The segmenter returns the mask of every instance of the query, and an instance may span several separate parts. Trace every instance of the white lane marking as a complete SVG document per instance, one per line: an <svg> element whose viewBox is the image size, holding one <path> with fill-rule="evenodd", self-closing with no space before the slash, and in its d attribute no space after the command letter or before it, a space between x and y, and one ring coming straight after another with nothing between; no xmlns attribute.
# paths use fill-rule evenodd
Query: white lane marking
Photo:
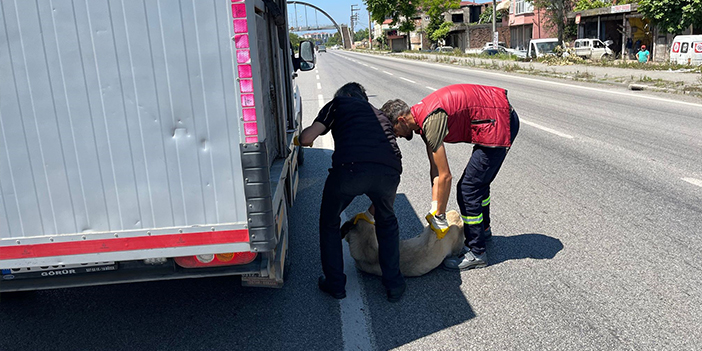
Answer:
<svg viewBox="0 0 702 351"><path fill-rule="evenodd" d="M416 84L416 82L412 80L402 77L399 78L401 79L411 83Z"/></svg>
<svg viewBox="0 0 702 351"><path fill-rule="evenodd" d="M380 70L376 67L371 66L369 67L375 70Z"/></svg>
<svg viewBox="0 0 702 351"><path fill-rule="evenodd" d="M314 70L316 71L314 72L318 74L320 72L318 70Z"/></svg>
<svg viewBox="0 0 702 351"><path fill-rule="evenodd" d="M547 127L531 122L525 120L521 118L520 117L520 122L522 123L542 130L559 136L564 138L573 139L574 137L568 134L563 133Z"/></svg>
<svg viewBox="0 0 702 351"><path fill-rule="evenodd" d="M317 89L321 90L322 88L321 87L321 83L318 82L317 85Z"/></svg>
<svg viewBox="0 0 702 351"><path fill-rule="evenodd" d="M320 108L324 106L324 98L322 94L319 94L318 97L318 103Z"/></svg>
<svg viewBox="0 0 702 351"><path fill-rule="evenodd" d="M320 76L318 75L316 75L316 79L319 80L320 78Z"/></svg>
<svg viewBox="0 0 702 351"><path fill-rule="evenodd" d="M675 100L663 98L652 95L645 95L598 88L564 83L547 80L542 80L514 75L486 71L470 70L470 73L501 76L511 79L517 79L536 82L581 89L600 92L609 94L613 94L649 100L656 100L676 104L680 104L698 107L702 107L702 104ZM412 64L423 65L427 65L436 67L436 63L431 63L399 58L382 57L372 54L353 53L355 54L376 57L380 59L395 61L404 61ZM440 67L457 70L465 72L468 69L445 65L440 66Z"/></svg>
<svg viewBox="0 0 702 351"><path fill-rule="evenodd" d="M368 67L370 65L368 65L364 63L364 64L361 65Z"/></svg>
<svg viewBox="0 0 702 351"><path fill-rule="evenodd" d="M683 180L694 185L696 185L700 187L702 187L702 180L694 178L680 178Z"/></svg>
<svg viewBox="0 0 702 351"><path fill-rule="evenodd" d="M382 71L385 73L389 75L395 75L393 73L386 71Z"/></svg>
<svg viewBox="0 0 702 351"><path fill-rule="evenodd" d="M368 314L368 310L365 292L363 286L360 282L360 274L355 267L355 263L345 240L342 239L344 255L344 272L347 276L346 291L347 295L345 299L339 300L342 335L342 339L345 351L358 350L372 350L376 349L371 330L370 316ZM333 139L330 132L320 137L321 148L329 155L333 154L334 146ZM341 215L341 223L345 223L349 218L345 210Z"/></svg>
<svg viewBox="0 0 702 351"><path fill-rule="evenodd" d="M344 261L344 272L347 277L346 289L347 295L346 299L339 300L342 334L342 338L345 351L356 350L375 350L370 327L370 320L364 290L359 278L359 273L356 268L347 243L343 239ZM349 219L345 211L341 215L342 223Z"/></svg>
<svg viewBox="0 0 702 351"><path fill-rule="evenodd" d="M430 90L435 91L438 89L432 87L426 86L424 87Z"/></svg>

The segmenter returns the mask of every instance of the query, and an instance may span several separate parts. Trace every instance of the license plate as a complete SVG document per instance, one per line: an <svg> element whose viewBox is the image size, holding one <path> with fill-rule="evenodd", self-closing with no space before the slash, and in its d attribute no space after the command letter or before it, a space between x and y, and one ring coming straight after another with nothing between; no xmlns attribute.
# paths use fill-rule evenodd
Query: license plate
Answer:
<svg viewBox="0 0 702 351"><path fill-rule="evenodd" d="M6 280L45 278L76 275L80 274L95 273L109 271L114 271L118 269L118 265L114 262L104 262L81 265L68 265L45 267L41 267L14 269L2 269L2 279Z"/></svg>

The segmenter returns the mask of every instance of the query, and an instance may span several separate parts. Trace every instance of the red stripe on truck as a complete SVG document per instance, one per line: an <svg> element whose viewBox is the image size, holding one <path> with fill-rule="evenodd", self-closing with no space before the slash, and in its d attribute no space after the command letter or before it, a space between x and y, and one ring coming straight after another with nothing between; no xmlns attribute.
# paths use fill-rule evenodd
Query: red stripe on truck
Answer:
<svg viewBox="0 0 702 351"><path fill-rule="evenodd" d="M19 245L0 248L0 260L21 259L97 253L155 249L209 245L236 243L249 242L249 234L247 229L238 229L240 230L216 231L159 235L136 237L78 241L37 244Z"/></svg>

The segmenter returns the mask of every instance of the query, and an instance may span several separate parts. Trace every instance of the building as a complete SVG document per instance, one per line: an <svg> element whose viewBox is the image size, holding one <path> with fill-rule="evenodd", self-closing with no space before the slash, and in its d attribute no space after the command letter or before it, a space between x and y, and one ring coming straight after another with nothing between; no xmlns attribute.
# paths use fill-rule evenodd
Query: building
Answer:
<svg viewBox="0 0 702 351"><path fill-rule="evenodd" d="M320 44L326 43L327 40L333 36L336 32L307 32L309 33L304 33L300 35L301 38L315 42L315 44L319 45Z"/></svg>
<svg viewBox="0 0 702 351"><path fill-rule="evenodd" d="M504 0L498 6L498 10L505 7L509 9L507 22L510 34L509 47L517 49L527 49L531 39L552 38L557 36L557 32L545 25L546 21L546 17L544 14L544 10L540 9L535 10L532 2L527 0Z"/></svg>
<svg viewBox="0 0 702 351"><path fill-rule="evenodd" d="M631 59L642 45L646 45L651 52L652 60L667 60L667 47L668 41L664 33L657 44L653 45L658 31L651 25L650 21L637 12L638 4L626 4L581 11L574 11L568 14L568 18L574 20L578 27L577 38L596 38L603 41L610 40L614 43L609 47L619 56L624 52L623 57Z"/></svg>
<svg viewBox="0 0 702 351"><path fill-rule="evenodd" d="M380 24L375 22L373 27L374 37L379 39L382 38L386 38L387 42L386 41L387 48L393 51L403 51L408 49L407 42L407 33L400 33L398 30L399 27L397 23L393 25L392 23L392 19L386 19Z"/></svg>
<svg viewBox="0 0 702 351"><path fill-rule="evenodd" d="M445 21L450 22L454 24L445 41L445 45L453 47L465 52L471 49L475 49L482 48L487 42L491 42L493 37L491 22L483 24L479 23L481 13L493 4L489 3L480 4L469 1L461 1L460 8L447 11L445 14ZM510 33L504 22L497 22L496 27L499 42L509 42Z"/></svg>

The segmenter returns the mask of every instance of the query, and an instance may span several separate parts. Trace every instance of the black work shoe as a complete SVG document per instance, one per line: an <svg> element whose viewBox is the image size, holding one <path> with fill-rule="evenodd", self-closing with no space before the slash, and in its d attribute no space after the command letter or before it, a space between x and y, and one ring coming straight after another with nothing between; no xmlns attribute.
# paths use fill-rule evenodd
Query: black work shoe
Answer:
<svg viewBox="0 0 702 351"><path fill-rule="evenodd" d="M406 289L406 284L402 284L404 285L391 289L386 289L388 301L392 303L400 301L400 300Z"/></svg>
<svg viewBox="0 0 702 351"><path fill-rule="evenodd" d="M326 280L324 276L320 276L318 280L318 286L320 290L328 294L332 297L336 299L342 299L346 297L346 292L344 291L333 291L327 284Z"/></svg>

